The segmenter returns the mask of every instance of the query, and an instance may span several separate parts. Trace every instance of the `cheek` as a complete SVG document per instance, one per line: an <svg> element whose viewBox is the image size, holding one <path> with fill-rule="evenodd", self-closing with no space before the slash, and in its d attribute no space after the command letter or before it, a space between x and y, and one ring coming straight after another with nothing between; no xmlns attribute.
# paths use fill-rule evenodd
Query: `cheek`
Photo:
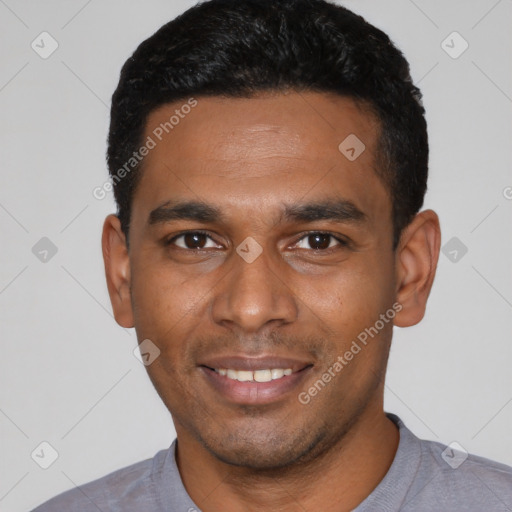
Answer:
<svg viewBox="0 0 512 512"><path fill-rule="evenodd" d="M314 292L310 290L308 301L308 306L316 313L317 317L325 322L331 331L339 336L344 340L355 338L361 331L375 323L379 316L389 308L392 302L392 281L389 277L391 273L378 270L373 263L360 268L328 276Z"/></svg>
<svg viewBox="0 0 512 512"><path fill-rule="evenodd" d="M183 376L195 370L192 350L195 345L193 341L199 333L211 331L209 307L215 285L219 278L208 272L190 274L182 271L167 262L163 263L149 262L147 258L140 258L144 265L134 265L132 285L132 302L138 340L150 339L157 345L161 353L158 362L148 367L148 371L156 378L164 379L164 374L171 376L178 374Z"/></svg>
<svg viewBox="0 0 512 512"><path fill-rule="evenodd" d="M190 321L190 317L196 317L200 314L201 300L201 295L198 281L186 279L183 275L167 266L157 265L149 263L141 265L136 262L133 266L131 289L132 301L137 332L142 336L167 339L177 327L177 330Z"/></svg>

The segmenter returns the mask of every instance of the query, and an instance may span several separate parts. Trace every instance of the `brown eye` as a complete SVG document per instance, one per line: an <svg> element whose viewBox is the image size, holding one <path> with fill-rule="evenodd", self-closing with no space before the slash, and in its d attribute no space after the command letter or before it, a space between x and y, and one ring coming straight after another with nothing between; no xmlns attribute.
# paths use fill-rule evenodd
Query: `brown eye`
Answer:
<svg viewBox="0 0 512 512"><path fill-rule="evenodd" d="M205 245L206 241L206 236L202 234L196 233L191 233L183 236L184 244L187 248L195 249L197 248L201 248Z"/></svg>
<svg viewBox="0 0 512 512"><path fill-rule="evenodd" d="M175 237L169 241L169 245L173 244L183 249L194 250L194 249L215 248L219 247L212 241L210 236L205 233L199 232L189 232L181 234Z"/></svg>
<svg viewBox="0 0 512 512"><path fill-rule="evenodd" d="M329 233L324 233L318 232L316 233L311 233L307 235L300 240L297 245L299 248L306 249L311 249L320 251L332 248L337 245L342 247L347 245L344 241L340 239Z"/></svg>
<svg viewBox="0 0 512 512"><path fill-rule="evenodd" d="M313 249L326 249L330 246L330 242L332 237L330 235L320 234L314 234L308 236L308 241L310 245Z"/></svg>

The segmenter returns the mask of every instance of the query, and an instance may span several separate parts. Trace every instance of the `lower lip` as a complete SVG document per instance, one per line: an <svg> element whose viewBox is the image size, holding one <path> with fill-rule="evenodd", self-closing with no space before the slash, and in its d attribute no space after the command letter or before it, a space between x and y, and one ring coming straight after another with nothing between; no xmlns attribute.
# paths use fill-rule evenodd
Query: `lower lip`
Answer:
<svg viewBox="0 0 512 512"><path fill-rule="evenodd" d="M207 367L201 366L200 369L212 386L226 398L232 402L242 404L264 404L272 402L282 398L288 393L299 387L312 367L307 367L302 370L280 378L268 382L242 381L234 380L222 375Z"/></svg>

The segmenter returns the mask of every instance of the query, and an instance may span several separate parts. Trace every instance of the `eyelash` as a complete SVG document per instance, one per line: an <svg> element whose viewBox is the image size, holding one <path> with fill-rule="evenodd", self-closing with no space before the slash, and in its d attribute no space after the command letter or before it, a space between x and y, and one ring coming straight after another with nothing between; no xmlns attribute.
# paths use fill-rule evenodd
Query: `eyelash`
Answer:
<svg viewBox="0 0 512 512"><path fill-rule="evenodd" d="M346 248L350 246L349 242L330 232L324 231L311 231L302 235L295 243L295 245L309 236L314 235L320 235L329 236L334 239L339 243L339 247L329 247L325 249L305 249L312 251L327 254L338 248ZM198 234L203 235L215 242L208 232L200 230L195 230L191 231L186 231L174 236L170 239L165 241L165 246L171 246L178 239L189 234ZM199 248L192 249L175 246L179 249L189 252L203 250Z"/></svg>

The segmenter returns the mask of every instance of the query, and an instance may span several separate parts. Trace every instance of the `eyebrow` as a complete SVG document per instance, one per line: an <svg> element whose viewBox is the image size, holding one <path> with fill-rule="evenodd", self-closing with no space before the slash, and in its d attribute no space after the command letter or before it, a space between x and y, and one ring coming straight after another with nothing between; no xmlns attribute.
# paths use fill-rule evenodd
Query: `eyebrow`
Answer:
<svg viewBox="0 0 512 512"><path fill-rule="evenodd" d="M327 220L339 222L361 223L367 220L366 214L357 207L353 202L343 199L329 199L315 202L291 205L286 205L283 214L284 218L289 221L302 222L312 222L320 220Z"/></svg>
<svg viewBox="0 0 512 512"><path fill-rule="evenodd" d="M347 223L361 223L367 220L367 215L358 208L353 202L343 199L329 199L325 200L296 204L285 204L279 220L285 220L289 222L301 222L305 223L324 220ZM226 218L218 207L201 201L192 201L178 202L169 201L151 211L149 215L148 224L153 225L178 220L188 220L206 223L221 223L226 222Z"/></svg>
<svg viewBox="0 0 512 512"><path fill-rule="evenodd" d="M168 222L175 220L189 220L207 223L221 222L224 218L219 208L201 201L195 201L177 202L167 201L167 202L151 211L148 221L149 225Z"/></svg>

